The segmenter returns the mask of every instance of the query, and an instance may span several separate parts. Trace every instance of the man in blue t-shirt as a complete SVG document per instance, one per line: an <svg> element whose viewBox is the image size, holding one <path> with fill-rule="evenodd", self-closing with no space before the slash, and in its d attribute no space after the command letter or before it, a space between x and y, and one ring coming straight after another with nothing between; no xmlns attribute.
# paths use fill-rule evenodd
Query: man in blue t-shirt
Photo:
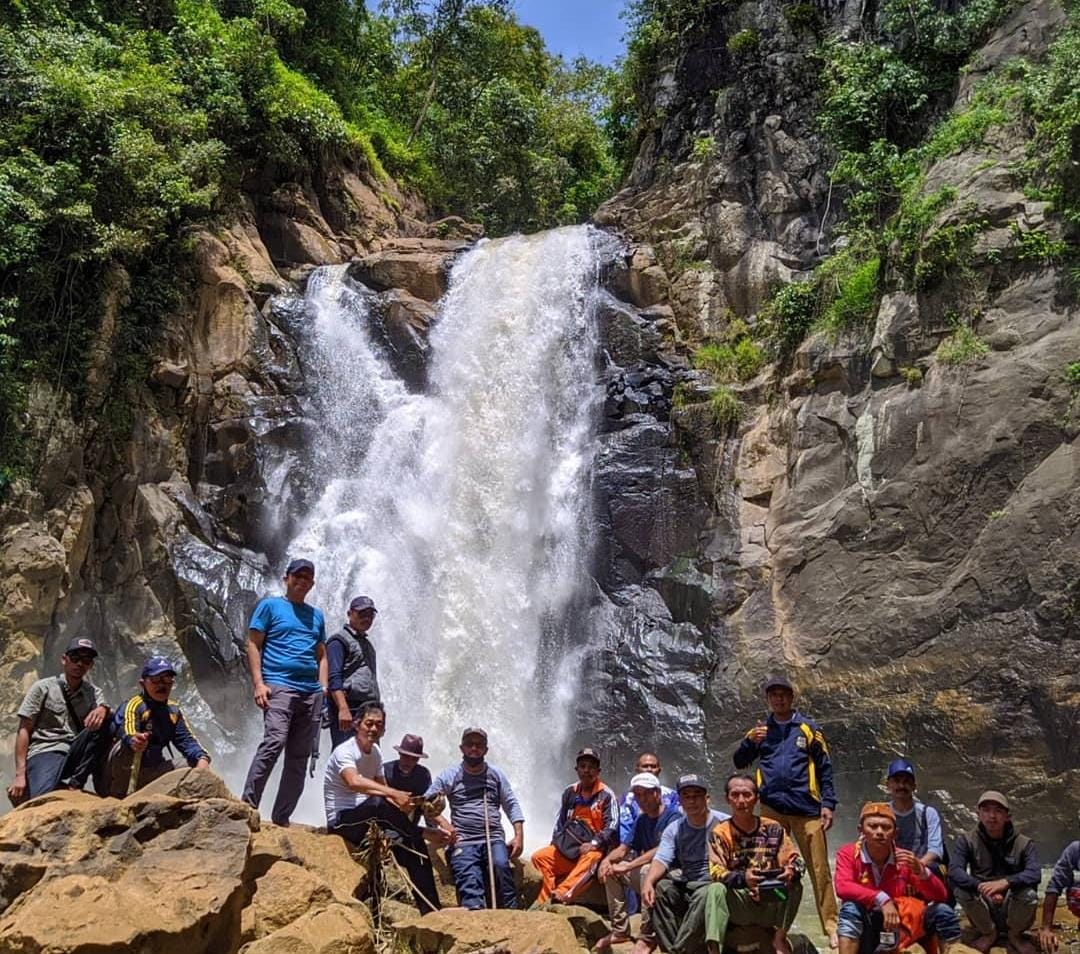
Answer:
<svg viewBox="0 0 1080 954"><path fill-rule="evenodd" d="M682 816L679 809L666 803L658 777L650 771L643 771L631 778L630 789L636 813L632 826L621 835L621 843L603 859L598 870L598 878L605 886L612 932L597 942L596 949L601 950L629 940L629 913L627 897L629 889L640 893L640 885L656 852L664 831L669 824ZM655 947L656 941L651 924L650 911L647 907L642 913L640 945L649 950Z"/></svg>
<svg viewBox="0 0 1080 954"><path fill-rule="evenodd" d="M662 949L670 954L691 954L705 948L705 910L710 880L707 835L716 824L731 816L709 808L707 783L700 775L690 774L679 777L677 788L683 815L666 827L643 883L641 893L643 904L651 910L652 924Z"/></svg>
<svg viewBox="0 0 1080 954"><path fill-rule="evenodd" d="M306 764L321 718L328 677L325 649L325 624L322 612L304 602L314 583L314 564L307 559L291 560L284 575L285 596L263 598L256 606L249 625L247 653L256 704L264 711L264 736L252 760L242 794L243 800L257 809L267 781L280 754L284 751L284 766L270 819L276 824L286 826L304 788Z"/></svg>

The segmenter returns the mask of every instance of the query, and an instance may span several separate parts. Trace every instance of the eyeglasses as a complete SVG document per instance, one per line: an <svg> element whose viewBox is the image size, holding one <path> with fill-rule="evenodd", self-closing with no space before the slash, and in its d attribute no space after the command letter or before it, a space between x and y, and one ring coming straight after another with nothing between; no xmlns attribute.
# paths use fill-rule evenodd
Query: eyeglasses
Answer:
<svg viewBox="0 0 1080 954"><path fill-rule="evenodd" d="M82 665L88 666L93 664L95 657L91 654L86 654L81 653L77 654L69 654L68 658L71 662Z"/></svg>
<svg viewBox="0 0 1080 954"><path fill-rule="evenodd" d="M175 681L175 675L167 673L158 675L146 677L148 681L154 684L172 685Z"/></svg>

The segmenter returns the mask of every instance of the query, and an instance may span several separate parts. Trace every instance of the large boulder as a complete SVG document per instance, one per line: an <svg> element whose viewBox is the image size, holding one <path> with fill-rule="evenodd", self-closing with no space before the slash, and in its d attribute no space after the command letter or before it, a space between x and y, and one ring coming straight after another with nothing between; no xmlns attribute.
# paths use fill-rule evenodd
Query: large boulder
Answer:
<svg viewBox="0 0 1080 954"><path fill-rule="evenodd" d="M324 909L307 913L289 925L265 937L244 946L241 950L242 954L374 954L375 948L371 924L364 908L334 903Z"/></svg>
<svg viewBox="0 0 1080 954"><path fill-rule="evenodd" d="M349 267L350 276L375 291L385 291L391 289L403 289L411 295L428 302L436 302L447 290L449 270L454 260L467 246L467 241L445 239L398 239L379 251L352 262Z"/></svg>
<svg viewBox="0 0 1080 954"><path fill-rule="evenodd" d="M578 954L583 950L569 921L557 914L545 911L497 910L466 911L460 909L440 911L395 923L394 929L400 939L406 942L417 954L461 954L481 948L506 954Z"/></svg>

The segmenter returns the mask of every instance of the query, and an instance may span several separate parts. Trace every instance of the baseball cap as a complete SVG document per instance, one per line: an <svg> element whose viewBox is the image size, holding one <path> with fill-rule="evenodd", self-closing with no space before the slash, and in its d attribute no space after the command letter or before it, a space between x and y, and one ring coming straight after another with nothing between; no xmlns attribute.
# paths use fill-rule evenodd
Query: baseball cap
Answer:
<svg viewBox="0 0 1080 954"><path fill-rule="evenodd" d="M575 762L585 759L590 759L595 761L599 765L601 760L599 755L592 747L585 747L578 751Z"/></svg>
<svg viewBox="0 0 1080 954"><path fill-rule="evenodd" d="M895 775L900 774L908 774L915 778L915 772L914 767L910 761L901 757L890 762L887 771L887 777L891 778Z"/></svg>
<svg viewBox="0 0 1080 954"><path fill-rule="evenodd" d="M480 735L486 743L488 740L488 734L484 729L477 726L469 726L463 732L461 738L462 743L464 743L466 738L471 735Z"/></svg>
<svg viewBox="0 0 1080 954"><path fill-rule="evenodd" d="M144 678L156 676L165 673L170 672L175 675L176 669L171 660L164 656L157 655L151 657L145 662L141 672L141 677Z"/></svg>
<svg viewBox="0 0 1080 954"><path fill-rule="evenodd" d="M659 779L650 772L642 772L633 776L630 781L630 788L642 788L659 790L661 786Z"/></svg>
<svg viewBox="0 0 1080 954"><path fill-rule="evenodd" d="M400 744L392 747L401 754L408 755L420 758L427 758L428 756L423 750L423 741L422 737L412 734L405 734Z"/></svg>
<svg viewBox="0 0 1080 954"><path fill-rule="evenodd" d="M369 610L373 613L378 613L373 600L367 596L357 596L352 599L349 605L349 611L363 612Z"/></svg>
<svg viewBox="0 0 1080 954"><path fill-rule="evenodd" d="M69 643L65 651L66 656L78 652L86 652L91 653L96 658L99 654L92 640L86 637L75 637Z"/></svg>
<svg viewBox="0 0 1080 954"><path fill-rule="evenodd" d="M307 559L299 558L289 562L285 572L286 576L292 575L302 570L310 570L314 575L315 569L313 562Z"/></svg>
<svg viewBox="0 0 1080 954"><path fill-rule="evenodd" d="M866 802L861 809L859 819L860 824L865 817L872 816L880 816L889 818L895 825L896 819L895 813L890 805L884 802Z"/></svg>
<svg viewBox="0 0 1080 954"><path fill-rule="evenodd" d="M676 788L677 792L681 793L684 789L694 787L699 788L707 792L708 790L708 785L703 777L694 773L689 773L679 777Z"/></svg>
<svg viewBox="0 0 1080 954"><path fill-rule="evenodd" d="M1007 811L1011 811L1011 806L1008 798L1003 794L994 790L987 790L981 794L976 805L980 807L987 802L992 802L998 804Z"/></svg>
<svg viewBox="0 0 1080 954"><path fill-rule="evenodd" d="M783 675L775 674L766 679L763 684L763 690L766 694L771 688L783 688L794 692L793 684Z"/></svg>

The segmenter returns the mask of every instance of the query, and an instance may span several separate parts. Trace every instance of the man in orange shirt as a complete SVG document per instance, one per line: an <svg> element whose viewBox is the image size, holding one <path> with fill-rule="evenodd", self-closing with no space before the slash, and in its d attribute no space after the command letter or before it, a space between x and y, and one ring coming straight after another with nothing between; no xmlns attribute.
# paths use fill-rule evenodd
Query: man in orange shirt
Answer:
<svg viewBox="0 0 1080 954"><path fill-rule="evenodd" d="M543 885L537 900L542 903L552 900L558 903L570 903L584 893L608 850L616 844L618 835L619 812L615 794L600 779L600 758L592 748L583 748L577 755L575 766L579 781L564 790L551 844L533 853L531 860L543 877Z"/></svg>

